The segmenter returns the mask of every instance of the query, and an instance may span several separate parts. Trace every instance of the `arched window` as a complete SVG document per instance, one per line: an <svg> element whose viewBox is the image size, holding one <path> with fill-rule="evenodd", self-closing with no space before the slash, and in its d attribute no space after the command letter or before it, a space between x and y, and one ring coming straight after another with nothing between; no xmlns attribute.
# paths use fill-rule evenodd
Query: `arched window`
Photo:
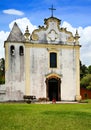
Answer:
<svg viewBox="0 0 91 130"><path fill-rule="evenodd" d="M51 52L50 55L50 68L56 68L57 66L57 53L53 52Z"/></svg>
<svg viewBox="0 0 91 130"><path fill-rule="evenodd" d="M20 56L24 55L24 50L23 46L20 46L19 51Z"/></svg>
<svg viewBox="0 0 91 130"><path fill-rule="evenodd" d="M10 53L13 57L15 54L15 48L12 44L10 48Z"/></svg>

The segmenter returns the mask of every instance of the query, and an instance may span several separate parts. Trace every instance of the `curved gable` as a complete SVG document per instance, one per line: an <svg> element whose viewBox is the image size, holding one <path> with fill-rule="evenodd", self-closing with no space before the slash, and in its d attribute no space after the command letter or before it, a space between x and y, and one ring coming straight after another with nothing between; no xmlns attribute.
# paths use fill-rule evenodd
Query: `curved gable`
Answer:
<svg viewBox="0 0 91 130"><path fill-rule="evenodd" d="M39 28L33 31L32 36L32 41L37 41L38 43L42 43L57 44L72 44L73 41L74 43L75 38L72 33L66 30L66 28L60 28L60 20L54 17L50 17L50 18L44 20L44 22L45 26L39 26Z"/></svg>

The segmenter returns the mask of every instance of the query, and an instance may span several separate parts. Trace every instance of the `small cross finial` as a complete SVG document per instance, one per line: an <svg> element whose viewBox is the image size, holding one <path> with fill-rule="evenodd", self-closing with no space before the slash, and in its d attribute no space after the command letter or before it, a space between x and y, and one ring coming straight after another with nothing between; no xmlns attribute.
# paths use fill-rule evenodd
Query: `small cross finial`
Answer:
<svg viewBox="0 0 91 130"><path fill-rule="evenodd" d="M52 15L50 16L53 17L53 11L57 9L53 8L53 4L51 8L48 9L51 10Z"/></svg>

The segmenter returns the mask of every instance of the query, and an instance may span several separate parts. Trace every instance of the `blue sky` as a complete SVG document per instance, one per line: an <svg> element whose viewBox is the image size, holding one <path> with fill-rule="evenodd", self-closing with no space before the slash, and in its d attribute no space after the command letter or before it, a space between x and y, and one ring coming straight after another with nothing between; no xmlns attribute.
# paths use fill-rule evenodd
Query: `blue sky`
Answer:
<svg viewBox="0 0 91 130"><path fill-rule="evenodd" d="M72 25L76 27L80 26L84 27L90 25L91 25L91 0L73 0L75 1L69 0L3 0L1 1L0 2L0 29L7 30L8 30L8 26L7 25L13 20L24 17L28 17L30 19L31 23L36 24L36 25L43 24L43 19L51 16L51 12L47 9L50 8L52 4L53 4L56 9L56 11L54 11L54 16L57 17L63 21L67 21ZM8 10L9 9L13 9L18 10L24 13L23 15L12 15L6 14L2 11L4 10Z"/></svg>
<svg viewBox="0 0 91 130"><path fill-rule="evenodd" d="M31 24L32 29L34 28L34 24L36 26L43 25L44 23L44 19L49 17L51 16L51 12L49 9L52 5L53 4L56 9L56 11L54 11L54 16L58 18L63 21L62 22L63 26L65 26L70 30L73 32L74 32L74 30L78 29L78 31L81 37L80 42L81 46L82 44L81 53L81 59L83 63L83 64L90 65L91 65L91 35L91 0L1 0L0 3L0 36L1 34L0 41L0 57L2 57L4 56L4 52L2 51L3 43L10 30L10 27L13 21L14 22L16 20L20 20L20 27L22 23L22 27L27 23ZM24 25L23 23L24 21Z"/></svg>

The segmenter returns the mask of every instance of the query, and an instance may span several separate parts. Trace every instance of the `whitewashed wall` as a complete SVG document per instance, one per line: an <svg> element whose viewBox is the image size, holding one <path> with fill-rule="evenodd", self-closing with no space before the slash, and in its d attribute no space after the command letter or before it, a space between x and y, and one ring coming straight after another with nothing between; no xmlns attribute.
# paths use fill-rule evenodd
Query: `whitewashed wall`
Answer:
<svg viewBox="0 0 91 130"><path fill-rule="evenodd" d="M36 97L46 97L46 85L45 81L46 79L46 75L50 74L51 73L56 73L60 75L62 75L61 82L61 100L75 100L76 92L76 68L75 61L76 57L75 59L75 53L73 56L73 50L61 49L60 50L58 53L59 53L59 58L57 59L61 60L57 63L59 63L59 68L55 69L49 69L48 62L49 58L49 54L46 48L34 48L30 49L30 59L31 67L30 71L31 69L30 76L30 82L31 86L30 84L31 95L36 95Z"/></svg>
<svg viewBox="0 0 91 130"><path fill-rule="evenodd" d="M8 53L9 51L8 56L8 61L9 59L8 63L9 61L8 65L8 69L7 69L5 74L5 78L6 82L5 80L6 90L6 100L22 100L23 98L24 93L25 95L25 64L24 62L25 58L24 60L25 54L25 49L24 52L24 56L20 56L19 53L19 48L22 44L23 48L24 46L21 42L20 44L18 43L14 43L16 44L12 43L11 43L9 44ZM13 45L15 46L15 55L13 56L11 56L10 51L10 46Z"/></svg>

